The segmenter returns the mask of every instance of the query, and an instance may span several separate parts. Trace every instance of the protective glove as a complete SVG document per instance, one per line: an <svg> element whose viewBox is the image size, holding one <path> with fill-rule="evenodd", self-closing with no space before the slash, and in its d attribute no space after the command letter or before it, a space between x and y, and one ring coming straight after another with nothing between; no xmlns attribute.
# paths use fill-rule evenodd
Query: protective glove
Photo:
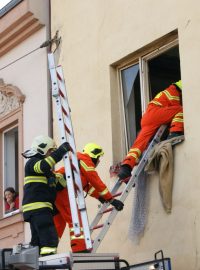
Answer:
<svg viewBox="0 0 200 270"><path fill-rule="evenodd" d="M53 176L52 176L48 178L48 185L51 187L56 187L56 178Z"/></svg>
<svg viewBox="0 0 200 270"><path fill-rule="evenodd" d="M71 150L71 148L68 142L64 142L64 143L60 145L58 149L60 152L60 153L64 155L65 154L69 151Z"/></svg>
<svg viewBox="0 0 200 270"><path fill-rule="evenodd" d="M63 174L59 173L55 173L56 180L56 184L58 184L58 183L63 187L65 188L67 186L66 179L65 179Z"/></svg>
<svg viewBox="0 0 200 270"><path fill-rule="evenodd" d="M120 180L126 179L127 178L131 176L131 173L132 169L129 165L125 164L126 165L122 165L119 172L118 176Z"/></svg>
<svg viewBox="0 0 200 270"><path fill-rule="evenodd" d="M103 197L99 197L98 199L103 205L106 201Z"/></svg>
<svg viewBox="0 0 200 270"><path fill-rule="evenodd" d="M116 199L113 199L109 201L111 205L113 205L117 211L119 211L123 210L124 205L122 201L121 203L121 201Z"/></svg>

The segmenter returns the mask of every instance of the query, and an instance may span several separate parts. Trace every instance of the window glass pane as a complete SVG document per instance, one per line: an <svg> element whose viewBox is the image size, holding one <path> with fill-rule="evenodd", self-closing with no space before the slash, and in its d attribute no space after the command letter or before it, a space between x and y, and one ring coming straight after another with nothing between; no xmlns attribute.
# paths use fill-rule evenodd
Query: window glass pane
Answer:
<svg viewBox="0 0 200 270"><path fill-rule="evenodd" d="M18 190L18 126L14 128L4 132L4 137L3 135L4 141L4 165L3 169L4 173L4 188L11 187L13 187L17 192Z"/></svg>
<svg viewBox="0 0 200 270"><path fill-rule="evenodd" d="M140 88L139 67L139 63L121 71L122 84L123 92L124 103L125 113L126 125L128 140L128 147L130 147L135 139L137 134L140 129L141 109L141 97Z"/></svg>

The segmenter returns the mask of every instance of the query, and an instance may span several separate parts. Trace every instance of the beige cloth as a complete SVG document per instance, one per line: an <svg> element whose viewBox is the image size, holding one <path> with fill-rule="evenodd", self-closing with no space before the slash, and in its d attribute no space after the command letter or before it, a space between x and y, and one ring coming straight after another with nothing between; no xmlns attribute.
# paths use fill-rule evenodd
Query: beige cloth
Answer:
<svg viewBox="0 0 200 270"><path fill-rule="evenodd" d="M176 137L169 140L166 140L155 145L155 146L152 150L148 159L148 162L145 168L145 172L150 173L157 171L159 172L159 189L163 206L165 210L167 213L171 213L172 205L172 200L173 178L173 164L174 166L173 155L172 145L177 139Z"/></svg>

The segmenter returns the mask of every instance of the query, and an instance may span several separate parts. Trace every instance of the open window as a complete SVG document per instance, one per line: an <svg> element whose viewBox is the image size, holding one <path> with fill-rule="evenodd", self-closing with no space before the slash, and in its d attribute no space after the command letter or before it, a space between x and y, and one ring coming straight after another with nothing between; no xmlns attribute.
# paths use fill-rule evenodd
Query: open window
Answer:
<svg viewBox="0 0 200 270"><path fill-rule="evenodd" d="M181 79L179 48L177 40L165 46L140 57L138 57L138 61L131 65L121 68L120 71L121 86L123 99L124 114L125 124L125 128L127 140L127 150L129 149L136 137L140 129L140 122L142 115L145 111L148 104L151 99L154 98L157 93L163 90L168 87L171 83L175 82Z"/></svg>

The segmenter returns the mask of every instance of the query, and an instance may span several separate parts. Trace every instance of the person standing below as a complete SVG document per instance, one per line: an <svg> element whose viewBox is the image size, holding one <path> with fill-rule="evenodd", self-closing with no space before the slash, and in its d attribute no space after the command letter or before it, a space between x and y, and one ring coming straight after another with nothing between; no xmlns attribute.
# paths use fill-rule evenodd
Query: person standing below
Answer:
<svg viewBox="0 0 200 270"><path fill-rule="evenodd" d="M13 187L9 187L5 189L4 192L5 209L5 214L8 213L12 212L18 209L19 209L19 198L18 194Z"/></svg>
<svg viewBox="0 0 200 270"><path fill-rule="evenodd" d="M159 127L164 124L166 125L170 125L168 139L184 134L183 118L182 95L182 84L181 80L171 84L168 88L161 92L157 94L153 100L149 103L146 111L143 116L141 120L141 130L138 135L136 139L122 163L120 169L118 176L120 180L126 179L131 176L131 172L133 168L138 162L141 155L146 148L150 140L155 134Z"/></svg>
<svg viewBox="0 0 200 270"><path fill-rule="evenodd" d="M114 199L112 195L97 173L96 168L100 161L100 157L104 155L103 148L95 143L89 143L84 146L83 152L78 152L77 156L79 163L81 179L83 190L89 195L97 199L102 203L107 202L114 206L117 211L123 210L124 204L120 200ZM58 233L59 238L61 238L67 222L68 223L70 232L71 247L73 252L90 252L86 248L83 230L80 236L76 237L74 234L68 196L66 188L59 192L58 192L55 203L56 207L59 212L54 218L55 225ZM55 172L58 173L65 174L65 169L64 170L64 166Z"/></svg>
<svg viewBox="0 0 200 270"><path fill-rule="evenodd" d="M34 139L30 150L25 151L22 156L29 159L25 166L24 193L22 204L23 215L25 221L30 223L31 235L31 240L30 244L33 246L39 246L39 251L41 256L44 256L57 253L58 238L53 219L54 202L56 197L55 176L52 171L53 166L62 159L62 157L71 149L67 142L63 143L57 150L54 140L50 137L41 135Z"/></svg>

